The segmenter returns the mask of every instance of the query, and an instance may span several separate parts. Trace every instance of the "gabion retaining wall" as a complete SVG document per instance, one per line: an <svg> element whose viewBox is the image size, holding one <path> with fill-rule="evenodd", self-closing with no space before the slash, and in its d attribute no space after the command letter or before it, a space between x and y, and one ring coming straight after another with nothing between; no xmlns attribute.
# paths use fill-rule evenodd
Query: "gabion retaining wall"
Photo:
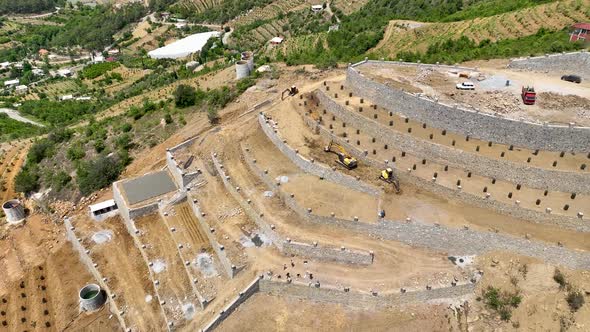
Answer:
<svg viewBox="0 0 590 332"><path fill-rule="evenodd" d="M381 220L376 224L333 217L327 217L308 214L307 221L324 225L341 227L353 231L365 233L379 238L398 241L409 245L423 247L455 255L477 255L498 250L509 251L543 260L553 264L566 266L575 269L590 269L590 253L573 250L557 245L532 240L494 232L481 232L468 229L455 229L436 224L429 224L411 220L408 222ZM441 186L426 181L417 185L422 186L429 183L434 188L426 188L432 190L441 190L441 194L451 194L451 189L446 190ZM406 180L417 181L415 176L403 177L404 172L398 172L402 181ZM289 200L285 200L285 204L297 212L297 207L293 208ZM343 144L351 154L356 150ZM268 178L264 183L268 184L272 179ZM475 196L468 194L464 199ZM580 227L586 228L584 224L579 223ZM282 194L280 197L284 199L287 195ZM261 177L260 173L253 172ZM462 195L461 191L456 195ZM261 123L262 127L266 123Z"/></svg>
<svg viewBox="0 0 590 332"><path fill-rule="evenodd" d="M267 120L264 114L262 112L258 117L260 126L268 138L274 143L276 147L296 165L305 172L311 174L327 179L335 183L350 187L358 191L375 196L380 195L380 190L368 184L362 182L350 176L329 168L313 161L314 160L309 160L298 154L295 150L288 146L284 140L280 138L271 124L271 120Z"/></svg>
<svg viewBox="0 0 590 332"><path fill-rule="evenodd" d="M581 52L577 52L554 54L550 54L543 56L512 59L507 67L511 68L547 72L557 72L563 74L575 74L580 76L584 79L590 79L590 54L586 50Z"/></svg>
<svg viewBox="0 0 590 332"><path fill-rule="evenodd" d="M546 223L582 232L590 232L590 224L584 220L579 218L555 214L550 214L523 208L518 205L510 205L482 196L478 196L456 189L452 189L413 175L411 172L396 169L395 173L402 182L407 182L441 196L462 201L475 206L491 210L520 219L531 221L537 223ZM372 158L357 148L340 137L331 133L326 129L314 122L308 117L304 115L305 122L313 127L312 129L328 140L333 140L344 147L350 154L359 160L373 167L380 168L384 167L383 163Z"/></svg>
<svg viewBox="0 0 590 332"><path fill-rule="evenodd" d="M426 158L458 168L469 170L481 175L504 180L538 189L546 189L554 191L585 193L590 193L590 174L586 173L563 171L556 171L523 165L518 163L487 158L479 155L418 139L412 136L399 133L361 115L355 113L333 100L322 90L316 90L315 94L323 107L330 113L356 128L380 141L401 151L408 151L412 154L422 158Z"/></svg>
<svg viewBox="0 0 590 332"><path fill-rule="evenodd" d="M411 118L437 128L446 129L450 131L483 140L542 150L576 152L588 152L590 148L590 128L584 127L549 125L542 125L509 119L443 104L399 90L387 86L367 78L354 68L363 66L365 62L348 67L346 82L350 89L356 94L371 100L378 105L388 110Z"/></svg>

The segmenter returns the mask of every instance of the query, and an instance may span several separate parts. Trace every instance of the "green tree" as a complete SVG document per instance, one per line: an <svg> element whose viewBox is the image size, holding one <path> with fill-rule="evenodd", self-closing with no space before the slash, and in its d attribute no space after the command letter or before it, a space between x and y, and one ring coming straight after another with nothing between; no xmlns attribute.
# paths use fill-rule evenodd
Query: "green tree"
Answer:
<svg viewBox="0 0 590 332"><path fill-rule="evenodd" d="M123 168L115 158L101 156L95 160L82 163L79 165L76 172L78 185L80 192L85 196L95 191L108 186L109 185L118 178Z"/></svg>
<svg viewBox="0 0 590 332"><path fill-rule="evenodd" d="M188 85L180 84L176 89L174 93L175 103L177 107L183 108L195 105L196 99L196 90L192 87Z"/></svg>

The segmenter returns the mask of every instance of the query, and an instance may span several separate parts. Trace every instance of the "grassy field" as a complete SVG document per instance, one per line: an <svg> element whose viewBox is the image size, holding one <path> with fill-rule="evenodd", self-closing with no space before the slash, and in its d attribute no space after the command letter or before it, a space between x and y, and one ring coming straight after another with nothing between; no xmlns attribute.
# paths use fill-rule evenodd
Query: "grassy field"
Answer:
<svg viewBox="0 0 590 332"><path fill-rule="evenodd" d="M40 93L44 93L50 98L58 98L64 95L72 94L80 90L80 88L74 80L69 79L67 80L59 81L54 83L50 83L46 85L43 85L36 89L37 96Z"/></svg>
<svg viewBox="0 0 590 332"><path fill-rule="evenodd" d="M546 28L552 30L558 30L577 22L584 22L590 20L590 0L566 0L533 7L513 12L477 19L445 23L425 23L414 29L413 24L407 21L394 20L390 22L383 39L373 50L375 54L385 57L391 57L402 51L425 51L429 45L442 40L455 39L464 36L476 42L488 39L492 41L513 38L517 38L535 34L541 28Z"/></svg>

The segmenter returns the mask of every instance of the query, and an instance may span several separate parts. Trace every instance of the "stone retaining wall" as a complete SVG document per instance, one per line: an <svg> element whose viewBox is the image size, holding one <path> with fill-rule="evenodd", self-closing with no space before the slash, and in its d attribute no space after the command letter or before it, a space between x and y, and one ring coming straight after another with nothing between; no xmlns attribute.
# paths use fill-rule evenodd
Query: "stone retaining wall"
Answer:
<svg viewBox="0 0 590 332"><path fill-rule="evenodd" d="M239 293L237 297L233 300L223 309L220 312L214 319L203 328L202 327L201 332L208 332L213 330L221 324L238 306L244 302L254 294L259 291L259 284L261 277L257 277L245 288Z"/></svg>
<svg viewBox="0 0 590 332"><path fill-rule="evenodd" d="M401 151L407 151L418 157L431 159L442 164L475 172L475 173L492 178L501 179L518 184L537 189L545 189L553 191L585 193L590 193L590 173L584 173L564 171L560 171L531 167L518 163L487 158L477 154L467 152L416 138L411 135L406 135L390 129L375 121L364 116L355 113L333 100L322 90L316 90L315 94L323 107L338 118L354 127L384 143Z"/></svg>
<svg viewBox="0 0 590 332"><path fill-rule="evenodd" d="M234 277L234 273L236 269L227 256L224 250L221 249L220 245L215 238L212 233L211 228L205 219L203 215L198 206L197 200L190 197L188 197L188 201L193 213L196 217L199 223L199 225L204 234L206 234L208 240L215 252L227 276L231 279Z"/></svg>
<svg viewBox="0 0 590 332"><path fill-rule="evenodd" d="M371 195L376 196L380 194L380 190L368 184L361 182L353 177L342 173L328 167L307 159L300 155L285 142L276 132L271 123L272 120L267 120L264 114L262 112L258 118L260 126L266 135L284 155L288 157L292 162L305 172L311 174L327 179L335 183L340 184Z"/></svg>
<svg viewBox="0 0 590 332"><path fill-rule="evenodd" d="M260 291L274 296L285 297L284 296L324 303L332 303L344 305L348 307L359 309L376 309L416 303L423 303L434 300L443 299L450 299L464 296L472 294L475 290L476 284L470 283L449 287L433 288L429 290L413 291L408 291L404 293L384 294L375 293L371 294L358 292L330 287L304 284L295 282L290 282L265 279L260 280Z"/></svg>
<svg viewBox="0 0 590 332"><path fill-rule="evenodd" d="M512 59L511 60L508 66L510 68L527 70L531 71L552 72L556 72L563 75L568 74L575 74L580 76L584 79L590 79L590 54L586 50L581 52L575 52L559 54L550 54L543 56Z"/></svg>
<svg viewBox="0 0 590 332"><path fill-rule="evenodd" d="M371 100L378 105L388 110L427 124L433 127L447 130L483 140L541 150L576 152L588 152L590 139L590 128L552 125L542 125L508 119L492 115L443 104L399 90L387 86L367 78L352 66L347 69L346 83L355 94ZM362 63L355 66L363 66Z"/></svg>
<svg viewBox="0 0 590 332"><path fill-rule="evenodd" d="M516 204L510 205L482 196L477 196L455 188L452 189L413 175L413 173L396 169L395 173L401 181L413 184L414 186L419 187L441 196L456 200L462 201L478 207L492 210L496 212L517 218L538 223L552 224L561 227L583 232L590 232L590 223L580 218L541 212L523 208ZM316 124L314 130L328 140L333 140L344 147L349 153L357 159L373 167L380 168L384 167L383 163L372 158L357 148L340 137L331 133L326 129Z"/></svg>
<svg viewBox="0 0 590 332"><path fill-rule="evenodd" d="M74 232L74 228L68 217L64 219L64 224L66 232L66 239L72 243L73 248L79 255L81 262L93 276L100 286L106 293L107 300L109 304L110 311L117 319L123 331L127 331L127 325L121 314L122 312L116 303L113 298L113 293L108 285L104 280L102 275L95 266L91 258L87 253L86 250L80 242Z"/></svg>
<svg viewBox="0 0 590 332"><path fill-rule="evenodd" d="M363 233L380 238L401 242L413 246L423 247L457 256L472 255L477 255L499 250L508 251L546 261L552 264L566 266L573 269L590 269L590 253L573 250L561 246L494 232L482 232L464 229L449 228L441 225L424 223L412 220L408 222L381 220L377 223L349 220L333 217L318 216L310 213L305 220L314 223L330 226L336 226L352 231ZM294 204L292 200L285 199L288 195L282 192L280 197L284 200L285 204L299 214L303 212ZM272 179L263 173L255 172L267 185L272 184ZM417 181L415 176L404 177L405 172L400 172L401 181ZM353 156L356 149L339 141ZM431 182L425 181L416 185L422 186ZM578 224L581 229L587 229L586 225ZM435 188L442 188L442 186L431 184Z"/></svg>
<svg viewBox="0 0 590 332"><path fill-rule="evenodd" d="M214 155L212 155L213 162L224 183L226 188L246 213L275 245L284 255L296 255L309 258L349 264L367 265L372 263L374 258L373 253L359 250L352 250L344 247L336 248L329 246L321 245L315 242L311 244L293 241L288 238L283 238L264 219L264 215L256 211L251 201L249 202L239 193L235 186L230 183L229 179L222 166Z"/></svg>

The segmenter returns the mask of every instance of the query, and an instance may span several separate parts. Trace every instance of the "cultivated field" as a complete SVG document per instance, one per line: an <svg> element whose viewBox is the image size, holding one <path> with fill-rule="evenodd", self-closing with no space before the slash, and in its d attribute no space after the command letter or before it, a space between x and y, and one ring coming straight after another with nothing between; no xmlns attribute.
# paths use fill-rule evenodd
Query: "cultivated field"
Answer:
<svg viewBox="0 0 590 332"><path fill-rule="evenodd" d="M502 39L522 37L534 34L541 28L560 30L574 23L587 21L590 17L590 12L584 9L590 7L590 0L567 0L554 2L517 11L493 16L463 21L447 23L433 23L417 24L413 22L394 20L389 23L382 40L374 49L380 56L393 56L402 51L425 51L429 45L442 40L458 38L464 36L477 42L487 39L494 41Z"/></svg>

